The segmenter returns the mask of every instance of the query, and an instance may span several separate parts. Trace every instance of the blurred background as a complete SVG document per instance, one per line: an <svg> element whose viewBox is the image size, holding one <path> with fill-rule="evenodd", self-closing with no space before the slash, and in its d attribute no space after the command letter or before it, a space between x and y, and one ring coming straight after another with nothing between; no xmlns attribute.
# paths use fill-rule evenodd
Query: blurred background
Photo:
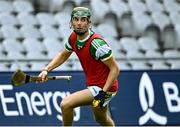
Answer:
<svg viewBox="0 0 180 127"><path fill-rule="evenodd" d="M92 29L102 35L112 48L121 70L167 70L180 69L180 0L0 0L0 71L13 71L19 68L25 71L39 71L52 59L54 55L64 47L64 43L66 42L71 30L69 27L70 14L74 6L82 6L89 7L92 12L92 20L93 24ZM82 70L81 66L74 53L67 62L55 70Z"/></svg>

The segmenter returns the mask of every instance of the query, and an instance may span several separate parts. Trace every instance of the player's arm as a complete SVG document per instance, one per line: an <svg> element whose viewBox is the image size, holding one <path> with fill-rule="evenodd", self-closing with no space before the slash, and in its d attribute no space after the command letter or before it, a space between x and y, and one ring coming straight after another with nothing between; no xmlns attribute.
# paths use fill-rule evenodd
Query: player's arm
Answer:
<svg viewBox="0 0 180 127"><path fill-rule="evenodd" d="M68 59L72 52L69 51L65 49L64 49L58 53L52 60L45 68L45 70L49 71L48 72L59 66L63 63Z"/></svg>
<svg viewBox="0 0 180 127"><path fill-rule="evenodd" d="M93 102L93 106L95 107L99 106L97 107L103 107L104 103L106 98L108 98L108 96L107 92L111 87L114 81L117 77L119 73L119 69L115 60L113 56L110 57L104 61L103 62L110 70L108 77L104 86L102 90L100 91L99 92L94 98Z"/></svg>
<svg viewBox="0 0 180 127"><path fill-rule="evenodd" d="M65 43L64 48L64 49L57 54L52 60L44 69L45 70L49 71L48 72L61 65L62 64L68 59L72 52L72 48L70 44L70 39L67 39L69 40Z"/></svg>
<svg viewBox="0 0 180 127"><path fill-rule="evenodd" d="M110 71L107 79L105 84L103 88L103 91L106 92L110 89L115 79L118 77L119 73L120 70L114 57L112 55L111 57L104 61L102 61L109 69Z"/></svg>
<svg viewBox="0 0 180 127"><path fill-rule="evenodd" d="M118 66L114 57L113 58L112 50L107 44L104 40L98 39L94 39L91 44L90 51L91 51L91 55L96 59L99 59L100 60L109 68L110 72L108 76L107 80L103 89L104 92L108 91L111 87L114 81L117 77L119 73L119 69L120 70ZM113 43L112 41L111 43Z"/></svg>
<svg viewBox="0 0 180 127"><path fill-rule="evenodd" d="M47 78L48 72L61 65L62 64L68 59L72 52L71 47L69 44L69 40L65 45L65 48L56 55L51 61L42 71L39 75L39 77L43 78L42 79L42 83L43 82L47 81Z"/></svg>
<svg viewBox="0 0 180 127"><path fill-rule="evenodd" d="M94 107L98 106L99 107L103 107L103 105L107 96L107 93L106 93L111 87L115 79L118 77L120 69L119 68L114 57L113 56L111 48L102 40L97 39L92 42L91 51L92 56L93 56L97 59L101 60L109 69L110 71L107 78L106 82L102 90L100 91L99 92L97 96L96 95L93 101L93 105Z"/></svg>

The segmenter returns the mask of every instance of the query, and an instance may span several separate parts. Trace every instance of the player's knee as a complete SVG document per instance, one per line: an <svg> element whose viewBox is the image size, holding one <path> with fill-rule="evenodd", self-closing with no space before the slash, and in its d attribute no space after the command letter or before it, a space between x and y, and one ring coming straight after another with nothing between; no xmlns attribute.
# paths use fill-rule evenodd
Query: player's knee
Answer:
<svg viewBox="0 0 180 127"><path fill-rule="evenodd" d="M69 110L71 107L72 109L71 105L70 100L65 97L65 98L62 99L61 104L60 103L61 109L62 111Z"/></svg>

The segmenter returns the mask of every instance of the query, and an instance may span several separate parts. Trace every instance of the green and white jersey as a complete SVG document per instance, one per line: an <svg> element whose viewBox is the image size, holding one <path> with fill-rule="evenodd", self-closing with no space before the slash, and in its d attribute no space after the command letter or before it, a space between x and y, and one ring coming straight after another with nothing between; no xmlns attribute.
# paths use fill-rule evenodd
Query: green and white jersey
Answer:
<svg viewBox="0 0 180 127"><path fill-rule="evenodd" d="M104 61L108 59L112 56L112 51L111 49L104 40L100 39L93 39L93 41L91 43L90 48L90 52L93 57L97 60L101 60ZM81 40L76 40L76 45L78 49L81 49L85 44L85 43L94 32L89 30L89 34L85 39ZM73 51L71 46L70 43L70 38L69 36L67 43L66 41L65 46L66 50L71 51Z"/></svg>

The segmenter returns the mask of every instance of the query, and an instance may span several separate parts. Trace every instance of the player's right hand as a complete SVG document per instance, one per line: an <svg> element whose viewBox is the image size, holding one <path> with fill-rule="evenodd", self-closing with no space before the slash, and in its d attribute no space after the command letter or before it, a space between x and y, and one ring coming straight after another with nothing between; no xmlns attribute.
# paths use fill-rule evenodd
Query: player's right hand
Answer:
<svg viewBox="0 0 180 127"><path fill-rule="evenodd" d="M103 107L105 100L107 97L108 96L107 93L102 90L100 91L99 91L98 95L95 96L93 102L93 107Z"/></svg>
<svg viewBox="0 0 180 127"><path fill-rule="evenodd" d="M41 71L41 73L37 76L41 78L42 79L38 82L45 82L49 79L47 78L48 74L48 71L45 70Z"/></svg>

